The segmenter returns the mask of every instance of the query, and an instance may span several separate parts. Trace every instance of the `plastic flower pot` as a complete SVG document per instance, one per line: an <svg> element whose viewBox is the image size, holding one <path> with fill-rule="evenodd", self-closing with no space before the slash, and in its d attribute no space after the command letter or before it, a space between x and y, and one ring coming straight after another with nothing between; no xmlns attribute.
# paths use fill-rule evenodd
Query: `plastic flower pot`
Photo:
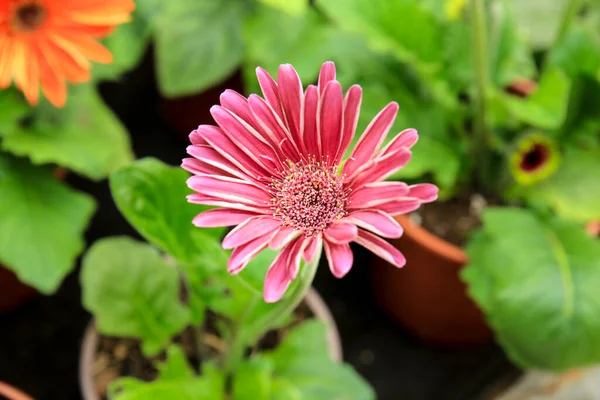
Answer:
<svg viewBox="0 0 600 400"><path fill-rule="evenodd" d="M0 381L0 397L4 399L11 400L33 400L33 398L27 395L21 391L5 383Z"/></svg>
<svg viewBox="0 0 600 400"><path fill-rule="evenodd" d="M405 230L402 237L391 242L405 255L407 260L406 267L399 269L376 257L373 258L374 264L371 270L372 281L377 299L382 308L394 319L419 338L434 345L463 347L489 341L492 337L491 331L485 323L483 314L467 294L466 287L459 277L460 271L467 261L467 256L462 249L438 237L421 227L411 222L407 216L402 215L395 217Z"/></svg>
<svg viewBox="0 0 600 400"><path fill-rule="evenodd" d="M99 335L92 320L88 327L84 335L81 350L79 368L79 375L81 391L84 400L100 400L101 398L96 389L94 373L94 364L98 345ZM342 361L342 349L340 336L337 327L329 309L321 297L314 289L310 289L304 301L314 316L324 322L327 327L327 339L329 346L329 352L332 359L338 361Z"/></svg>
<svg viewBox="0 0 600 400"><path fill-rule="evenodd" d="M163 97L161 101L161 108L164 116L169 123L183 138L187 138L191 131L197 128L202 124L213 124L214 122L209 109L214 105L220 103L219 96L227 89L231 89L240 93L244 93L243 86L242 75L240 71L236 71L233 75L223 82L204 91L204 92L187 96L175 98L167 98Z"/></svg>

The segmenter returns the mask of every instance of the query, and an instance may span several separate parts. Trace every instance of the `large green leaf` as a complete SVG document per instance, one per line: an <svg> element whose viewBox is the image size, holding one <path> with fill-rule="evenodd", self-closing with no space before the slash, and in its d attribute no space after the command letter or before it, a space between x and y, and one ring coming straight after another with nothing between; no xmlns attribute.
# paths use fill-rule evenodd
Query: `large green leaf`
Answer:
<svg viewBox="0 0 600 400"><path fill-rule="evenodd" d="M262 3L269 6L280 10L293 15L300 15L308 9L309 4L309 0L258 0Z"/></svg>
<svg viewBox="0 0 600 400"><path fill-rule="evenodd" d="M237 369L234 378L232 388L232 400L273 400L272 389L272 382L274 371L274 363L269 358L259 358L255 357L241 364Z"/></svg>
<svg viewBox="0 0 600 400"><path fill-rule="evenodd" d="M123 74L137 66L144 54L149 43L151 31L150 24L145 15L139 9L134 12L132 21L126 24L119 26L114 33L105 38L102 42L105 46L113 55L113 62L109 64L95 64L92 70L94 80L112 80L120 78Z"/></svg>
<svg viewBox="0 0 600 400"><path fill-rule="evenodd" d="M523 122L535 127L552 130L560 127L565 120L567 111L571 82L563 71L557 68L547 69L545 74L543 75L535 92L525 99L507 94L503 96L504 103L510 113Z"/></svg>
<svg viewBox="0 0 600 400"><path fill-rule="evenodd" d="M432 12L417 1L411 0L381 0L376 2L368 0L317 0L317 5L327 13L338 24L345 29L365 36L373 47L381 51L391 51L402 60L415 65L418 69L438 67L443 55L440 46L442 42L442 33L440 23ZM402 23L397 19L402 17Z"/></svg>
<svg viewBox="0 0 600 400"><path fill-rule="evenodd" d="M55 291L65 276L72 270L77 256L84 248L83 234L95 208L94 200L86 194L75 192L54 178L50 169L33 166L24 160L0 153L0 263L15 272L21 280L33 286L43 293L49 294Z"/></svg>
<svg viewBox="0 0 600 400"><path fill-rule="evenodd" d="M18 155L29 156L34 164L56 163L95 180L103 179L111 172L131 161L133 156L127 131L118 119L107 107L97 93L92 84L71 89L67 106L63 109L57 109L44 102L36 110L33 122L30 126L17 129L11 132L4 132L3 149Z"/></svg>
<svg viewBox="0 0 600 400"><path fill-rule="evenodd" d="M600 78L600 38L597 31L583 26L574 26L566 35L562 41L553 47L549 55L549 65L563 69L572 79L581 74L586 74L595 79Z"/></svg>
<svg viewBox="0 0 600 400"><path fill-rule="evenodd" d="M95 316L98 329L102 334L141 338L144 352L148 354L156 354L169 342L172 336L182 330L190 320L190 311L179 302L180 284L179 274L175 266L169 265L157 250L149 245L126 237L106 238L97 242L90 248L83 261L81 280L83 291L83 304Z"/></svg>
<svg viewBox="0 0 600 400"><path fill-rule="evenodd" d="M557 214L566 219L583 223L600 218L600 149L585 149L569 146L564 151L563 159L557 172L548 179L532 187L525 192L528 201L534 204L542 204L551 206Z"/></svg>
<svg viewBox="0 0 600 400"><path fill-rule="evenodd" d="M19 119L25 116L29 109L23 97L13 90L8 89L6 90L0 90L0 136L3 136L14 130L18 125Z"/></svg>
<svg viewBox="0 0 600 400"><path fill-rule="evenodd" d="M141 234L149 241L157 245L163 250L182 261L190 261L199 255L198 244L203 241L206 235L211 235L220 239L224 228L204 229L195 228L192 224L193 216L209 208L187 203L186 196L192 192L186 185L186 180L190 175L180 167L169 166L156 159L146 158L130 164L120 169L110 177L110 186L113 197L120 211L135 228Z"/></svg>
<svg viewBox="0 0 600 400"><path fill-rule="evenodd" d="M179 1L169 1L158 21L155 29L156 59L160 89L163 94L171 97L187 95L201 92L228 77L239 66L243 52L243 44L241 38L242 25L246 4L240 0L183 0Z"/></svg>
<svg viewBox="0 0 600 400"><path fill-rule="evenodd" d="M111 384L109 391L109 395L112 400L147 400L151 399L186 400L218 400L225 399L225 379L222 373L216 369L213 365L207 363L203 365L203 372L202 376L162 377L152 382L145 382L130 378L123 378Z"/></svg>
<svg viewBox="0 0 600 400"><path fill-rule="evenodd" d="M581 226L565 222L559 219L543 220L535 216L530 210L511 208L490 208L483 214L484 226L467 247L467 252L471 261L464 270L463 277L469 286L469 292L484 311L499 340L511 358L523 368L563 370L600 362L600 299L597 291L600 286L600 242L589 237Z"/></svg>
<svg viewBox="0 0 600 400"><path fill-rule="evenodd" d="M160 363L156 366L159 371L159 379L169 379L192 378L194 375L194 371L188 361L184 350L178 345L173 344L167 349L166 354L167 358L165 362Z"/></svg>
<svg viewBox="0 0 600 400"><path fill-rule="evenodd" d="M296 387L301 394L303 399L318 400L342 399L349 400L366 400L375 398L375 393L365 380L361 377L348 365L336 363L330 359L327 345L325 324L318 320L309 320L288 331L281 344L273 351L261 355L274 363L274 377L278 380L283 380Z"/></svg>
<svg viewBox="0 0 600 400"><path fill-rule="evenodd" d="M529 0L525 1L521 0L509 0L510 5L515 12L519 28L523 30L526 37L531 45L537 49L545 49L549 48L556 38L563 13L564 8L567 6L568 0Z"/></svg>
<svg viewBox="0 0 600 400"><path fill-rule="evenodd" d="M531 50L524 38L522 32L516 22L517 17L511 8L508 0L494 2L492 6L491 11L492 26L490 38L490 58L491 78L498 87L503 88L517 80L525 78L533 79L537 73Z"/></svg>
<svg viewBox="0 0 600 400"><path fill-rule="evenodd" d="M307 83L316 81L320 65L331 58L335 50L332 46L331 32L320 15L312 9L300 15L290 15L272 8L263 6L258 8L246 21L244 32L245 41L247 45L246 54L246 64L250 65L252 70L251 78L255 80L254 69L258 64L276 77L279 64L289 63L293 65L303 81Z"/></svg>

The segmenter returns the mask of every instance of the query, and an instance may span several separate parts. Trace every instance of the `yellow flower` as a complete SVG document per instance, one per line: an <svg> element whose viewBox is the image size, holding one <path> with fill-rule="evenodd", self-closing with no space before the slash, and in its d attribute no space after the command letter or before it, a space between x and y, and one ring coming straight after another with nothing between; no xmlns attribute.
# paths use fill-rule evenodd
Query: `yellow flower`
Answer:
<svg viewBox="0 0 600 400"><path fill-rule="evenodd" d="M510 168L512 175L516 182L522 185L531 185L546 179L556 171L560 162L560 156L557 144L550 138L541 133L536 132L527 135L521 138L516 145L516 150L510 155Z"/></svg>

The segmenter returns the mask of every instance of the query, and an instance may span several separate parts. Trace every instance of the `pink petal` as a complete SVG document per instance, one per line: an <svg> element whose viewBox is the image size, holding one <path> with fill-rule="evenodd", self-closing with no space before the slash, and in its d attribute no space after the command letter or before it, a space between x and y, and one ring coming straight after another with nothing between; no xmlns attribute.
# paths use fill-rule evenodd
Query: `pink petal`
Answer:
<svg viewBox="0 0 600 400"><path fill-rule="evenodd" d="M251 158L243 151L232 142L220 128L208 125L203 125L198 130L202 136L210 145L218 153L225 159L229 161L243 171L249 176L255 178L263 176L268 172L262 167L262 163L258 163Z"/></svg>
<svg viewBox="0 0 600 400"><path fill-rule="evenodd" d="M230 201L209 196L202 194L195 193L187 196L186 197L189 203L198 204L209 206L221 207L247 211L254 212L258 214L267 214L271 213L270 207L260 207L234 201Z"/></svg>
<svg viewBox="0 0 600 400"><path fill-rule="evenodd" d="M241 118L248 123L252 125L254 121L248 102L246 98L240 94L232 90L226 89L220 96L220 102L223 108L227 109Z"/></svg>
<svg viewBox="0 0 600 400"><path fill-rule="evenodd" d="M324 232L325 239L330 242L340 244L347 243L352 241L356 238L357 234L357 228L354 224L346 222L333 222Z"/></svg>
<svg viewBox="0 0 600 400"><path fill-rule="evenodd" d="M409 149L414 146L418 140L418 134L416 130L411 128L412 129L407 129L401 132L384 147L379 154L379 157L383 157L400 149L401 148L405 148Z"/></svg>
<svg viewBox="0 0 600 400"><path fill-rule="evenodd" d="M244 124L227 110L220 106L213 106L210 111L215 120L234 144L258 164L262 166L269 172L274 172L280 164L275 162L277 159L276 153L261 134L257 132L248 125ZM264 155L268 158L259 157L259 155Z"/></svg>
<svg viewBox="0 0 600 400"><path fill-rule="evenodd" d="M294 242L290 254L290 258L288 261L288 275L290 279L295 280L297 276L299 269L302 257L306 248L309 243L309 239L305 238L300 238Z"/></svg>
<svg viewBox="0 0 600 400"><path fill-rule="evenodd" d="M437 186L430 184L424 183L426 184L418 184L409 186L409 192L408 196L417 198L425 203L433 202L437 199L439 190Z"/></svg>
<svg viewBox="0 0 600 400"><path fill-rule="evenodd" d="M254 117L263 132L264 136L268 137L274 148L279 150L286 158L294 161L298 161L298 149L291 136L284 124L269 104L257 95L250 95L249 100L249 104Z"/></svg>
<svg viewBox="0 0 600 400"><path fill-rule="evenodd" d="M341 140L343 97L343 92L340 83L336 81L330 81L325 88L321 100L319 111L319 117L318 121L322 147L322 153L324 161L333 163Z"/></svg>
<svg viewBox="0 0 600 400"><path fill-rule="evenodd" d="M397 267L402 267L406 264L406 259L399 250L386 241L377 236L363 230L359 230L355 242L366 248L391 264Z"/></svg>
<svg viewBox="0 0 600 400"><path fill-rule="evenodd" d="M408 195L409 189L405 183L401 182L375 182L366 185L363 187L351 193L348 199L348 209L359 209L370 208L380 204L394 200L402 197Z"/></svg>
<svg viewBox="0 0 600 400"><path fill-rule="evenodd" d="M378 209L389 214L389 215L394 216L402 214L406 214L416 210L421 206L422 203L419 199L406 197L400 199L389 201L391 202L384 203L377 206Z"/></svg>
<svg viewBox="0 0 600 400"><path fill-rule="evenodd" d="M326 241L324 243L325 252L332 274L337 278L343 278L350 270L353 263L353 254L349 244L337 244Z"/></svg>
<svg viewBox="0 0 600 400"><path fill-rule="evenodd" d="M320 235L316 235L306 239L308 240L308 244L307 244L303 255L303 259L308 263L312 262L315 256L318 249L322 244L322 238Z"/></svg>
<svg viewBox="0 0 600 400"><path fill-rule="evenodd" d="M223 176L231 178L235 178L235 176L230 173L226 171L204 162L194 158L187 158L182 161L181 167L195 175L206 175ZM242 179L250 181L251 180L245 177Z"/></svg>
<svg viewBox="0 0 600 400"><path fill-rule="evenodd" d="M275 219L269 216L254 216L254 217L247 219L229 232L223 240L222 245L224 249L231 249L244 244L258 237L270 234L274 234L281 224L281 221Z"/></svg>
<svg viewBox="0 0 600 400"><path fill-rule="evenodd" d="M228 201L245 203L250 205L267 206L270 204L271 196L268 192L257 186L252 183L233 178L210 176L204 176L199 175L190 177L187 181L188 186L193 190L200 194L210 196Z"/></svg>
<svg viewBox="0 0 600 400"><path fill-rule="evenodd" d="M350 157L344 167L344 174L350 176L362 165L372 158L375 152L381 145L394 122L399 108L397 103L393 102L385 107L370 123L356 145Z"/></svg>
<svg viewBox="0 0 600 400"><path fill-rule="evenodd" d="M278 301L282 296L292 280L288 273L288 267L290 260L296 258L292 251L296 247L293 245L297 242L292 242L285 247L277 256L268 270L265 278L264 293L263 293L265 302L270 303ZM297 241L303 239L296 239Z"/></svg>
<svg viewBox="0 0 600 400"><path fill-rule="evenodd" d="M318 134L317 117L319 98L317 86L311 85L307 89L304 98L304 130L302 136L302 140L305 144L306 149L309 156L316 156L322 154L321 136Z"/></svg>
<svg viewBox="0 0 600 400"><path fill-rule="evenodd" d="M318 81L318 85L319 93L322 95L328 83L336 79L336 70L335 65L332 61L328 61L323 64L320 70Z"/></svg>
<svg viewBox="0 0 600 400"><path fill-rule="evenodd" d="M249 242L234 249L228 262L227 269L229 273L236 274L243 270L247 264L263 250L266 248L273 234L269 235L266 235L256 238Z"/></svg>
<svg viewBox="0 0 600 400"><path fill-rule="evenodd" d="M389 238L397 238L401 236L403 232L403 230L399 223L387 213L377 210L364 210L362 211L357 211L353 212L344 219L364 229L371 231L378 235Z"/></svg>
<svg viewBox="0 0 600 400"><path fill-rule="evenodd" d="M218 170L224 171L223 175L231 175L239 178L245 180L256 182L256 179L250 175L251 171L246 169L242 169L228 160L221 154L209 145L197 146L192 145L187 147L187 152L196 159L198 163L185 160L182 165L187 171L194 173L205 173L199 171L206 171L206 167L202 167L199 163L204 164L207 164Z"/></svg>
<svg viewBox="0 0 600 400"><path fill-rule="evenodd" d="M374 159L361 168L355 173L356 177L350 186L357 190L367 184L384 180L406 165L409 162L412 155L409 150L403 148L385 157Z"/></svg>
<svg viewBox="0 0 600 400"><path fill-rule="evenodd" d="M343 113L343 120L342 137L340 143L340 145L335 158L335 164L339 164L341 159L345 154L354 137L359 117L362 98L362 91L361 87L357 85L353 85L348 91L344 100Z"/></svg>
<svg viewBox="0 0 600 400"><path fill-rule="evenodd" d="M299 235L300 231L290 227L281 226L277 232L273 237L270 243L269 242L269 247L274 250L281 248L285 246Z"/></svg>
<svg viewBox="0 0 600 400"><path fill-rule="evenodd" d="M278 70L278 79L279 95L286 121L295 143L299 145L300 138L300 134L302 130L303 102L303 90L301 81L295 69L289 64L282 64Z"/></svg>
<svg viewBox="0 0 600 400"><path fill-rule="evenodd" d="M212 227L233 226L240 224L247 220L249 218L254 217L258 214L248 211L222 208L219 209L213 209L202 212L193 218L192 222L195 226L208 228Z"/></svg>
<svg viewBox="0 0 600 400"><path fill-rule="evenodd" d="M283 118L283 113L282 111L278 94L278 88L277 84L269 74L265 70L260 67L257 67L256 72L259 84L263 93L264 97L269 104L277 115L281 118Z"/></svg>
<svg viewBox="0 0 600 400"><path fill-rule="evenodd" d="M194 145L206 145L207 143L202 137L200 133L196 130L195 130L191 132L189 136L190 142Z"/></svg>

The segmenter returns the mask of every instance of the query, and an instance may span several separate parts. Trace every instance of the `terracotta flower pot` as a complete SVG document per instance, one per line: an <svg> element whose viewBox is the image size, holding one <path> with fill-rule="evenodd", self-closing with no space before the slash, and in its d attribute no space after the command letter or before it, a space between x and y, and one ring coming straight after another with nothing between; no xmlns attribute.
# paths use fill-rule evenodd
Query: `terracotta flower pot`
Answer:
<svg viewBox="0 0 600 400"><path fill-rule="evenodd" d="M95 389L94 381L93 368L98 341L99 336L92 321L87 328L82 342L79 367L79 376L82 393L84 400L101 400ZM337 327L329 309L319 294L314 289L310 289L304 301L315 317L319 319L325 323L327 327L327 339L331 358L336 361L341 362L342 358L342 352L341 339Z"/></svg>
<svg viewBox="0 0 600 400"><path fill-rule="evenodd" d="M11 400L33 400L33 398L27 395L21 391L5 383L0 381L0 397L4 399Z"/></svg>
<svg viewBox="0 0 600 400"><path fill-rule="evenodd" d="M467 294L465 284L460 280L459 273L467 261L467 256L462 249L434 235L423 228L411 222L409 218L401 215L395 218L404 228L404 236L392 242L407 258L407 265L401 269L394 267L377 257L371 270L374 291L382 308L398 322L419 338L435 345L463 347L488 341L492 338L492 332L484 321L483 314Z"/></svg>

